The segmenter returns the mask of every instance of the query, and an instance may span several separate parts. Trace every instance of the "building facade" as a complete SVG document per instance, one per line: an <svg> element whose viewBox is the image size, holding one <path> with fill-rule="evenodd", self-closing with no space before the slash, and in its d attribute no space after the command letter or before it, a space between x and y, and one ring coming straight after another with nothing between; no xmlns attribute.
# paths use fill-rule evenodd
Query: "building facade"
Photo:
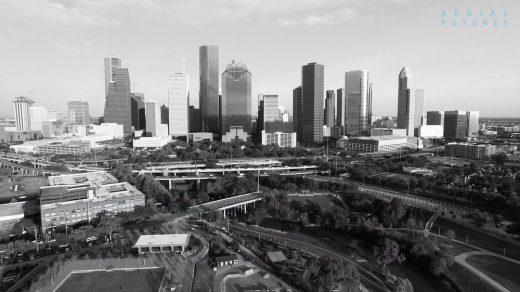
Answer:
<svg viewBox="0 0 520 292"><path fill-rule="evenodd" d="M219 59L218 57L219 51L217 46L201 46L199 49L199 60L200 82L199 103L201 119L201 126L203 131L207 132L211 132L214 134L220 134L219 123L219 111L220 113L219 104Z"/></svg>
<svg viewBox="0 0 520 292"><path fill-rule="evenodd" d="M454 110L452 111L446 111L444 115L444 137L451 139L462 139L466 138L467 129L468 123L466 113L466 111Z"/></svg>
<svg viewBox="0 0 520 292"><path fill-rule="evenodd" d="M496 145L479 144L459 143L449 143L445 145L445 155L451 157L455 157L471 159L487 159L496 154Z"/></svg>
<svg viewBox="0 0 520 292"><path fill-rule="evenodd" d="M85 101L69 101L67 104L68 119L69 125L76 126L80 125L87 126L90 124L89 104Z"/></svg>
<svg viewBox="0 0 520 292"><path fill-rule="evenodd" d="M398 83L398 117L397 122L398 128L406 129L408 137L416 134L418 128L422 123L422 118L424 115L424 90L420 89L413 89L413 76L410 68L404 67L399 74Z"/></svg>
<svg viewBox="0 0 520 292"><path fill-rule="evenodd" d="M44 107L31 106L29 109L30 123L30 127L31 131L42 131L43 129L43 123L47 121L48 121L48 112L46 108Z"/></svg>
<svg viewBox="0 0 520 292"><path fill-rule="evenodd" d="M335 94L334 90L327 90L326 93L325 105L324 116L324 124L329 127L333 127L335 124Z"/></svg>
<svg viewBox="0 0 520 292"><path fill-rule="evenodd" d="M293 90L293 124L294 130L297 134L297 140L301 142L302 135L303 121L302 123L303 108L302 91L302 87L300 86Z"/></svg>
<svg viewBox="0 0 520 292"><path fill-rule="evenodd" d="M367 70L349 71L345 73L345 91L344 93L346 97L346 123L345 134L350 135L368 134L371 123L372 107L372 86L369 82L369 74Z"/></svg>
<svg viewBox="0 0 520 292"><path fill-rule="evenodd" d="M466 112L467 122L467 137L472 138L477 138L479 134L479 111L468 111Z"/></svg>
<svg viewBox="0 0 520 292"><path fill-rule="evenodd" d="M342 131L341 135L344 135L344 131L346 122L346 99L344 91L344 88L340 88L336 90L336 101L337 99L336 108L336 126L340 127L341 131Z"/></svg>
<svg viewBox="0 0 520 292"><path fill-rule="evenodd" d="M146 131L148 135L153 137L158 135L158 129L161 124L161 115L160 108L157 102L155 101L146 101L145 103L146 115Z"/></svg>
<svg viewBox="0 0 520 292"><path fill-rule="evenodd" d="M302 66L302 133L301 143L319 143L323 142L323 128L324 88L324 66L317 63L309 63L309 64Z"/></svg>
<svg viewBox="0 0 520 292"><path fill-rule="evenodd" d="M16 130L22 132L26 132L31 131L30 116L30 108L34 101L27 97L16 97L14 101L13 100L14 108L15 120Z"/></svg>
<svg viewBox="0 0 520 292"><path fill-rule="evenodd" d="M184 73L173 73L168 78L168 96L169 118L169 134L175 136L187 136L189 131L189 79L188 75Z"/></svg>
<svg viewBox="0 0 520 292"><path fill-rule="evenodd" d="M110 66L104 68L111 72L105 72L105 78L110 75L112 79L108 82L106 100L105 99L104 118L104 122L109 123L117 123L123 125L125 135L130 135L132 132L131 107L131 91L129 73L128 69L118 67ZM105 59L105 64L106 66L107 59ZM114 58L109 60L114 61ZM120 63L115 62L120 65Z"/></svg>
<svg viewBox="0 0 520 292"><path fill-rule="evenodd" d="M222 75L222 99L221 110L222 136L229 132L231 127L241 127L246 133L251 134L251 123L252 119L251 110L251 74L248 70L246 65L235 60L225 68L226 69Z"/></svg>
<svg viewBox="0 0 520 292"><path fill-rule="evenodd" d="M267 133L266 131L262 131L262 145L268 145L275 144L280 147L296 147L296 132L290 133L277 132L271 133Z"/></svg>
<svg viewBox="0 0 520 292"><path fill-rule="evenodd" d="M352 151L363 153L386 153L399 152L421 148L422 148L422 143L420 139L415 137L405 136L376 136L374 137L358 137L352 138L346 141L346 149Z"/></svg>
<svg viewBox="0 0 520 292"><path fill-rule="evenodd" d="M427 125L439 125L443 126L444 124L444 111L428 111L426 114Z"/></svg>

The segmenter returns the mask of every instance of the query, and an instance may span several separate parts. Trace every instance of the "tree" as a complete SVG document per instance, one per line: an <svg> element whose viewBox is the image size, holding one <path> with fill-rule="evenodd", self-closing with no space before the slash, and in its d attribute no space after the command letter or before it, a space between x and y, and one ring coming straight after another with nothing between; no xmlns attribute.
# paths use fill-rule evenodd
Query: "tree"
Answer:
<svg viewBox="0 0 520 292"><path fill-rule="evenodd" d="M378 264L382 266L383 270L386 271L386 266L394 262L398 262L399 264L405 261L405 257L400 251L398 243L394 241L387 238L383 238L379 240L378 246L374 246L374 254L377 258Z"/></svg>
<svg viewBox="0 0 520 292"><path fill-rule="evenodd" d="M446 232L446 237L451 240L455 239L456 237L455 231L454 231L450 229L449 228Z"/></svg>
<svg viewBox="0 0 520 292"><path fill-rule="evenodd" d="M412 283L408 279L404 278L400 278L398 277L395 282L394 285L394 291L397 292L413 292L414 290Z"/></svg>
<svg viewBox="0 0 520 292"><path fill-rule="evenodd" d="M444 258L440 257L434 257L431 262L430 265L430 271L431 271L433 275L437 276L437 277L443 274L448 271L448 266L446 261Z"/></svg>
<svg viewBox="0 0 520 292"><path fill-rule="evenodd" d="M506 227L506 232L514 235L518 237L520 237L520 221L519 221L512 223Z"/></svg>
<svg viewBox="0 0 520 292"><path fill-rule="evenodd" d="M108 233L110 242L112 242L112 237L113 233L117 232L121 232L123 231L122 224L122 219L118 217L114 216L108 215L105 213L101 213L99 216L99 221L97 225L97 227L101 233Z"/></svg>

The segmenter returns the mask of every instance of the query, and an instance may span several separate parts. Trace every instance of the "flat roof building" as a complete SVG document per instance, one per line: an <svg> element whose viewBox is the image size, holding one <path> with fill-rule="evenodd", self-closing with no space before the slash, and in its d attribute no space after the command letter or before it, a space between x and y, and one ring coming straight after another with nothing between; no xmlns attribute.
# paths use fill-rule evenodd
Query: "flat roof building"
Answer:
<svg viewBox="0 0 520 292"><path fill-rule="evenodd" d="M422 140L418 138L414 137L406 136L376 136L372 137L357 137L349 139L345 144L345 148L348 150L365 153L386 153L397 152L409 149L415 149L422 148Z"/></svg>
<svg viewBox="0 0 520 292"><path fill-rule="evenodd" d="M138 249L142 253L149 253L172 252L180 251L184 252L189 243L190 234L158 234L154 235L141 235L135 244L134 247Z"/></svg>

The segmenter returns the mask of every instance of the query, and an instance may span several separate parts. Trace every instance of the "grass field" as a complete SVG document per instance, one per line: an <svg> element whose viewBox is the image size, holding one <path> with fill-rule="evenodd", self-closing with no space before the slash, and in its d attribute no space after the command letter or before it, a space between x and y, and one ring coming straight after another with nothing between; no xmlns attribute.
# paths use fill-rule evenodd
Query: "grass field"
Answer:
<svg viewBox="0 0 520 292"><path fill-rule="evenodd" d="M207 262L207 257L196 264L195 269L195 275L193 283L192 291L208 291L212 290L214 286L213 281L215 277L215 273L212 269Z"/></svg>
<svg viewBox="0 0 520 292"><path fill-rule="evenodd" d="M29 194L37 193L42 186L48 186L48 180L46 177L38 176L11 176L13 177L2 176L0 179L0 199L7 198L25 196ZM10 189L12 186L14 190L14 185L18 185L18 189L16 192Z"/></svg>
<svg viewBox="0 0 520 292"><path fill-rule="evenodd" d="M100 292L114 292L118 291L133 292L155 292L159 291L161 283L165 273L165 268L153 268L151 269L129 270L99 271L80 273L72 273L60 287L55 291L60 292L74 291L75 292L89 292L93 291Z"/></svg>
<svg viewBox="0 0 520 292"><path fill-rule="evenodd" d="M498 257L487 255L472 255L467 258L466 262L479 270L503 286L513 291L520 291L520 281L519 277L520 265L515 263Z"/></svg>

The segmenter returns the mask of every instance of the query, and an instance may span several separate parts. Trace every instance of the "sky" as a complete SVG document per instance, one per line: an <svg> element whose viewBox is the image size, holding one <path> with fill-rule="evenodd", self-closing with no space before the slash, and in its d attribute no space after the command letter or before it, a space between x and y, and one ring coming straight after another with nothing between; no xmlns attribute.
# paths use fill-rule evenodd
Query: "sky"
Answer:
<svg viewBox="0 0 520 292"><path fill-rule="evenodd" d="M12 98L18 96L29 96L35 101L34 105L65 112L68 100L84 100L89 102L91 116L102 116L104 104L104 78L103 57L116 57L122 59L122 66L129 68L133 92L144 93L146 99L167 103L167 75L182 71L182 57L186 60L186 72L190 77L190 104L198 106L199 79L198 46L210 44L219 46L219 71L223 72L227 64L240 59L252 74L252 101L255 113L258 93L279 94L281 104L292 112L292 90L301 84L301 65L317 61L325 66L325 89L337 89L344 86L345 71L368 69L373 87L373 114L396 115L398 75L403 66L411 67L415 87L425 89L425 110L479 109L481 117L520 117L520 0L220 0L2 0L0 7L0 116L13 116ZM476 20L477 25L462 26L463 18L469 24ZM483 20L489 20L487 27L483 25Z"/></svg>

